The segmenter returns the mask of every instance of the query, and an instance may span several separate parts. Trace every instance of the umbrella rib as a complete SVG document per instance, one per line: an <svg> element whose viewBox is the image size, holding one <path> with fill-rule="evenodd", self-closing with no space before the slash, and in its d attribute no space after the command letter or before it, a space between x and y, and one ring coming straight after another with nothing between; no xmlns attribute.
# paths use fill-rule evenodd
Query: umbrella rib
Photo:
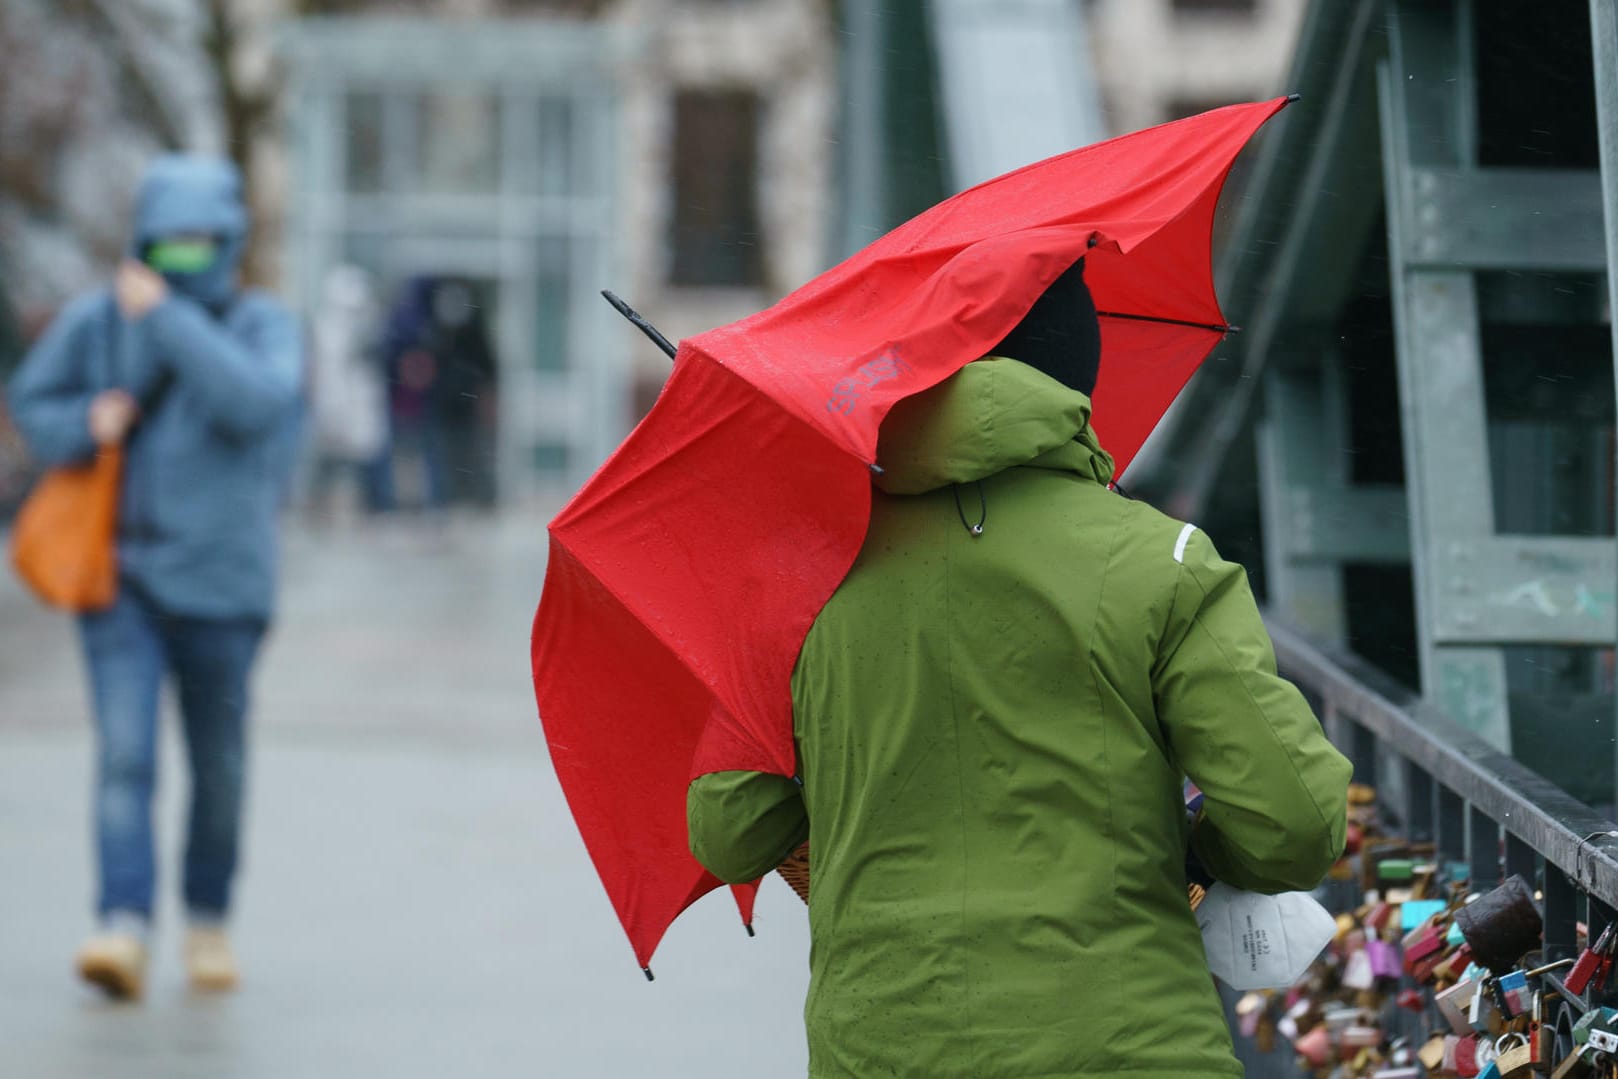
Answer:
<svg viewBox="0 0 1618 1079"><path fill-rule="evenodd" d="M650 339L672 360L676 358L677 348L647 320L613 292L603 289L600 294L621 314L639 329ZM873 475L884 475L884 469L876 462L865 462Z"/></svg>
<svg viewBox="0 0 1618 1079"><path fill-rule="evenodd" d="M1099 317L1138 321L1153 322L1202 329L1222 334L1240 332L1240 327L1226 324L1207 323L1153 316L1105 311L1097 311Z"/></svg>

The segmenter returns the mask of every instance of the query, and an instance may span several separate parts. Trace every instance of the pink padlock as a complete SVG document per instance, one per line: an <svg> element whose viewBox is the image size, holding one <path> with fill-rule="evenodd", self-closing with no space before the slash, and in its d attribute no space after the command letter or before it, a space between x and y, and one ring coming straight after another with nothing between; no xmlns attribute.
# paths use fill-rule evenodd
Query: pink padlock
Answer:
<svg viewBox="0 0 1618 1079"><path fill-rule="evenodd" d="M1400 952L1397 946L1377 938L1373 938L1366 941L1365 952L1369 960L1373 975L1378 978L1398 979L1402 971Z"/></svg>
<svg viewBox="0 0 1618 1079"><path fill-rule="evenodd" d="M1323 1067L1331 1060L1331 1046L1328 1032L1323 1025L1318 1025L1296 1039L1293 1045L1295 1052L1302 1057L1313 1067Z"/></svg>

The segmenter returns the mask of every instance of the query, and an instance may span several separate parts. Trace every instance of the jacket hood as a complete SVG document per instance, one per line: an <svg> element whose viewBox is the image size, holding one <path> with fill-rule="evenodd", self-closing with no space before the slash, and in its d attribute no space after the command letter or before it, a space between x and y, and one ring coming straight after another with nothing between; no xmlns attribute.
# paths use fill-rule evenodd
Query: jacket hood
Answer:
<svg viewBox="0 0 1618 1079"><path fill-rule="evenodd" d="M217 237L220 244L219 258L209 269L195 273L168 273L164 275L174 289L209 304L227 303L233 293L249 222L242 200L242 181L236 166L226 159L202 155L164 155L154 159L145 172L137 198L132 253L137 258L151 242L170 235L196 233Z"/></svg>
<svg viewBox="0 0 1618 1079"><path fill-rule="evenodd" d="M1106 485L1113 477L1113 461L1096 440L1090 426L1091 404L1089 397L1016 360L990 356L967 365L940 385L896 403L881 427L877 461L883 470L874 483L889 494L917 494L954 484L978 481L1013 466L1029 464L1078 472Z"/></svg>

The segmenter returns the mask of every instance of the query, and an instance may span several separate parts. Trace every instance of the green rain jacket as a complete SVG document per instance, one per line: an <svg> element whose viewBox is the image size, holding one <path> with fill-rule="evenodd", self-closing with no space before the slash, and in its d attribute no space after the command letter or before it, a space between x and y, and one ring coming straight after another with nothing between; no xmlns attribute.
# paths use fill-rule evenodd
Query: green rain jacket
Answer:
<svg viewBox="0 0 1618 1079"><path fill-rule="evenodd" d="M1343 850L1349 763L1329 744L1299 691L1276 674L1272 649L1241 567L1222 560L1202 533L1107 489L1114 465L1089 430L1090 400L1016 360L987 358L895 409L881 430L879 487L862 553L807 635L791 682L801 781L747 771L700 776L687 795L691 850L706 867L730 883L762 877L807 837L811 853L811 981L806 1007L811 1079L1043 1079L1241 1077L1186 893L1184 858L1188 843L1218 880L1267 892L1312 888ZM1181 798L1184 775L1206 792L1204 817L1191 835ZM970 534L983 506L983 535Z"/></svg>

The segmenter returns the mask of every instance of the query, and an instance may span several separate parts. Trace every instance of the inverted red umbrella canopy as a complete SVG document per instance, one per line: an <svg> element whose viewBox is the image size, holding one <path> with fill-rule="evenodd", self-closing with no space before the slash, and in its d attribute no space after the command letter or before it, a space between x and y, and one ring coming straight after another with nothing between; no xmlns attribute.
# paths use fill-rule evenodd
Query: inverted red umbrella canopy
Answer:
<svg viewBox="0 0 1618 1079"><path fill-rule="evenodd" d="M1001 340L1051 282L1081 255L1102 322L1102 366L1094 398L1095 428L1122 472L1197 366L1228 329L1211 281L1211 230L1222 183L1243 145L1289 98L1223 108L1060 155L986 182L936 205L762 312L681 343L670 378L651 412L551 523L549 564L531 641L536 695L554 766L592 859L643 968L675 916L719 883L688 853L685 788L697 774L734 769L796 774L789 678L807 630L856 557L867 530L879 426L894 402L937 384ZM755 884L736 889L744 920L750 920Z"/></svg>

